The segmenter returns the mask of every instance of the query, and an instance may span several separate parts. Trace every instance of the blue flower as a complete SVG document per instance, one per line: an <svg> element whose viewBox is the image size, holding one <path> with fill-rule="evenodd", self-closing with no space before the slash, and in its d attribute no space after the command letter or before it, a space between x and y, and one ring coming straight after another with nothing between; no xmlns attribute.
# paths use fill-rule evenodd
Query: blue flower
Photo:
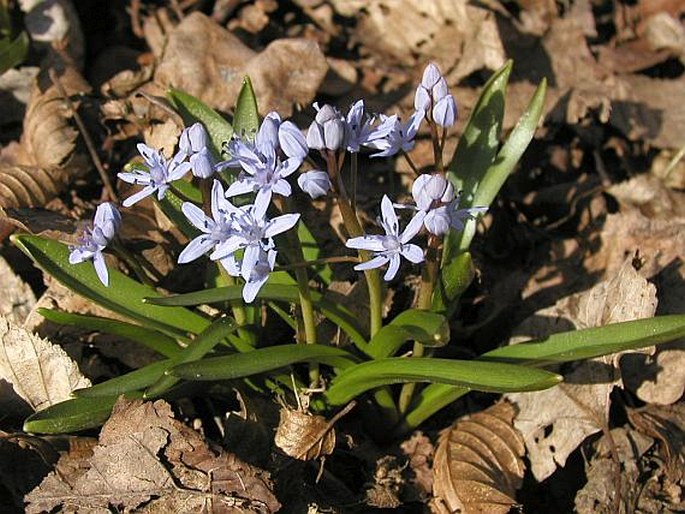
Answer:
<svg viewBox="0 0 685 514"><path fill-rule="evenodd" d="M240 212L238 208L232 205L224 196L224 190L219 180L214 180L211 195L211 219L199 207L189 202L184 202L181 208L184 214L193 226L200 230L202 234L191 240L179 256L178 260L179 264L190 262L209 252L233 235L233 214Z"/></svg>
<svg viewBox="0 0 685 514"><path fill-rule="evenodd" d="M78 241L77 245L70 246L69 263L73 265L87 261L92 259L97 276L103 285L108 286L109 281L108 272L104 256L102 252L114 238L121 224L121 215L113 203L105 202L97 207L92 226L91 228L86 228Z"/></svg>
<svg viewBox="0 0 685 514"><path fill-rule="evenodd" d="M378 133L373 134L375 131L372 125L375 118L366 114L363 100L357 100L350 108L346 117L346 149L350 152L359 152L361 146L365 145L371 141L373 137L378 137Z"/></svg>
<svg viewBox="0 0 685 514"><path fill-rule="evenodd" d="M419 210L427 211L438 204L443 203L448 203L454 199L454 190L452 185L442 174L423 174L416 178L412 186L412 195Z"/></svg>
<svg viewBox="0 0 685 514"><path fill-rule="evenodd" d="M291 195L292 189L286 178L298 169L307 154L307 146L299 129L289 121L281 122L279 115L273 111L265 117L253 143L247 139L235 138L226 145L231 158L220 165L224 167L240 166L242 170L237 179L226 191L226 196L230 197L253 192L257 193L255 201L259 210L266 210L274 193L287 197ZM279 154L280 150L288 157L282 161Z"/></svg>
<svg viewBox="0 0 685 514"><path fill-rule="evenodd" d="M187 128L184 129L180 137L179 146L180 150L188 156L193 175L200 178L209 178L215 173L217 164L208 147L208 136L204 126L198 122Z"/></svg>
<svg viewBox="0 0 685 514"><path fill-rule="evenodd" d="M299 187L313 199L325 196L332 187L332 185L328 173L318 170L313 170L301 174L297 180Z"/></svg>
<svg viewBox="0 0 685 514"><path fill-rule="evenodd" d="M381 150L370 157L385 157L394 155L401 151L408 152L414 147L414 140L425 114L424 111L418 110L413 113L405 123L402 123L397 115L388 117L384 117L379 125L374 131L365 145L370 148Z"/></svg>
<svg viewBox="0 0 685 514"><path fill-rule="evenodd" d="M400 265L400 255L413 263L421 263L424 259L423 250L418 246L408 242L420 232L425 213L421 210L413 217L405 229L400 233L398 219L392 203L385 194L381 203L382 219L378 220L386 235L367 235L350 239L345 243L348 248L371 251L375 254L371 260L356 265L353 269L360 271L380 267L389 262L388 268L384 276L384 280L389 281L395 277Z"/></svg>
<svg viewBox="0 0 685 514"><path fill-rule="evenodd" d="M306 140L309 147L313 149L337 151L345 146L346 130L346 121L338 109L328 104L319 107L318 103L314 103L314 107L317 111L315 119L311 124L307 133Z"/></svg>
<svg viewBox="0 0 685 514"><path fill-rule="evenodd" d="M122 181L133 184L144 185L143 189L124 200L123 207L129 207L144 198L156 193L158 200L162 200L171 182L181 179L190 169L191 163L185 162L186 156L185 152L179 151L169 163L161 152L141 143L137 145L138 150L143 157L149 172L138 170L131 172L122 172L117 175Z"/></svg>

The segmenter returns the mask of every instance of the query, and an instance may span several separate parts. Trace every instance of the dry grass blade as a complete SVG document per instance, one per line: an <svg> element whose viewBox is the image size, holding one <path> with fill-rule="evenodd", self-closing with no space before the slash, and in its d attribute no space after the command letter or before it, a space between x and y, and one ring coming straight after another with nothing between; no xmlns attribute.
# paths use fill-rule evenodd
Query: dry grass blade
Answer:
<svg viewBox="0 0 685 514"><path fill-rule="evenodd" d="M523 438L513 427L515 409L510 403L499 403L484 411L459 421L441 433L434 461L433 512L473 514L477 513L506 514L515 503L514 494L521 485L525 467L521 458L525 450Z"/></svg>

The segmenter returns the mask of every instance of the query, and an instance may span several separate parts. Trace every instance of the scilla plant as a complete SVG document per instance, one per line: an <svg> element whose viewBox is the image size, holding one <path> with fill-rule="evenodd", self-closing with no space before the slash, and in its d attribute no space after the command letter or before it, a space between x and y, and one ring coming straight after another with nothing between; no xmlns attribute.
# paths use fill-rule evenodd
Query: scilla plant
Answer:
<svg viewBox="0 0 685 514"><path fill-rule="evenodd" d="M129 254L116 235L122 220L115 205L105 203L98 208L92 225L74 246L32 235L16 235L13 241L43 269L72 290L116 314L116 320L46 309L41 313L52 321L115 334L142 344L161 355L157 362L75 393L74 398L40 411L24 422L28 432L69 432L103 424L119 396L155 398L183 390L182 385L197 381L249 381L250 387L266 394L312 393L310 407L323 414L332 413L354 400L379 436L405 434L452 401L472 390L496 392L543 390L563 380L544 366L657 344L685 335L685 316L668 316L552 335L542 340L502 347L470 360L441 359L439 347L450 344L450 324L461 295L474 278L469 248L478 223L531 140L544 108L545 82L540 84L521 118L504 143L500 143L506 87L511 68L510 62L488 80L450 160L445 157L445 132L457 121L457 105L436 65L428 65L415 92L414 111L408 118L368 114L361 99L345 115L333 106L315 104L316 116L305 133L273 112L259 122L256 100L247 78L239 96L232 124L193 97L173 89L167 96L187 123L174 156L168 160L159 149L138 145L143 163L131 163L118 177L134 186L123 207L135 210L137 201L150 196L189 241L176 257L179 267L202 258L208 265L204 285L195 292L175 295L160 292L154 275L145 271L144 262ZM387 193L378 199L378 225L363 226L355 203L359 152L369 152L371 158L397 155L407 159L415 173L410 202L398 204ZM344 222L346 257L323 256L291 198L296 195L315 198L327 196L338 206ZM352 312L323 295L332 278L331 262L350 262L366 285L369 318L366 331ZM390 319L383 319L384 283L392 281L404 266L420 273L416 304ZM421 128L431 136L434 162L427 170L417 170L408 155ZM265 339L263 323L277 316L293 328L283 340ZM347 336L342 346L321 337L316 324L325 318ZM125 272L107 268L103 252L119 253Z"/></svg>

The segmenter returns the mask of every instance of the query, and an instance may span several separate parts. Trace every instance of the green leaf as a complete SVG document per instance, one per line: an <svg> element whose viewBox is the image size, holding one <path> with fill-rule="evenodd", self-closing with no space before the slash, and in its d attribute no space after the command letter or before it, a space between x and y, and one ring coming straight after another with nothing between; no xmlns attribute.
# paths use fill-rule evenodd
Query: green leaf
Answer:
<svg viewBox="0 0 685 514"><path fill-rule="evenodd" d="M448 321L443 315L416 309L411 309L402 312L375 334L367 346L366 353L374 359L389 357L395 354L404 343L411 340L417 341L428 347L438 347L446 345L449 341L450 333Z"/></svg>
<svg viewBox="0 0 685 514"><path fill-rule="evenodd" d="M167 217L188 239L192 239L201 233L200 231L190 223L182 211L182 206L185 201L180 197L171 189L167 190L163 199L159 202L155 197L155 201ZM201 205L203 204L201 197L194 203Z"/></svg>
<svg viewBox="0 0 685 514"><path fill-rule="evenodd" d="M180 356L173 360L175 364L189 363L199 360L212 350L213 348L230 334L237 330L238 326L232 318L225 317L217 320L185 348ZM159 396L175 385L179 379L172 376L164 376L147 390L144 395L145 398L153 398Z"/></svg>
<svg viewBox="0 0 685 514"><path fill-rule="evenodd" d="M29 45L29 38L26 32L22 32L14 39L4 38L0 40L0 76L8 70L22 63L27 56Z"/></svg>
<svg viewBox="0 0 685 514"><path fill-rule="evenodd" d="M24 421L23 431L31 433L55 434L75 432L101 426L109 417L118 397L99 397L97 398L77 398L64 401L49 407L32 415Z"/></svg>
<svg viewBox="0 0 685 514"><path fill-rule="evenodd" d="M141 344L167 357L173 357L180 354L181 348L174 339L156 331L122 321L101 317L64 312L44 308L40 308L37 312L50 321L63 325L75 326L94 331L98 331L122 337Z"/></svg>
<svg viewBox="0 0 685 514"><path fill-rule="evenodd" d="M256 97L249 76L244 76L241 88L237 99L234 113L233 126L235 133L241 136L246 135L251 138L255 135L259 127L259 115Z"/></svg>
<svg viewBox="0 0 685 514"><path fill-rule="evenodd" d="M315 362L331 366L342 368L352 365L355 361L353 356L342 349L320 345L297 345L274 346L263 348L248 352L206 359L176 366L169 371L173 376L190 380L227 380L246 377L257 374L271 371L298 363L307 362Z"/></svg>
<svg viewBox="0 0 685 514"><path fill-rule="evenodd" d="M221 156L223 144L231 138L233 134L233 128L229 122L223 118L220 114L197 98L180 90L171 88L167 93L167 96L183 119L187 126L199 121L203 124L209 136L211 149L216 156Z"/></svg>
<svg viewBox="0 0 685 514"><path fill-rule="evenodd" d="M484 87L472 111L456 149L447 174L449 179L453 182L456 191L462 191L466 206L475 205L471 202L477 186L481 181L497 154L504 115L506 89L513 64L510 59L502 68L492 75Z"/></svg>
<svg viewBox="0 0 685 514"><path fill-rule="evenodd" d="M482 355L476 360L483 361L494 361L536 366L597 357L621 351L631 350L675 340L685 336L685 315L668 315L654 318L618 323L602 327L592 328L550 335L546 338L499 348ZM417 394L400 432L405 433L414 429L442 408L468 392L466 389L445 384L430 384Z"/></svg>
<svg viewBox="0 0 685 514"><path fill-rule="evenodd" d="M462 252L453 257L451 254L456 248L445 245L443 263L435 292L433 298L432 311L437 312L446 313L449 317L456 306L455 301L468 287L471 283L475 275L475 271L470 252Z"/></svg>
<svg viewBox="0 0 685 514"><path fill-rule="evenodd" d="M149 387L154 384L163 377L165 372L175 364L175 361L171 359L164 360L155 362L141 368L119 376L87 388L78 389L72 392L75 397L116 397L122 394L138 391Z"/></svg>
<svg viewBox="0 0 685 514"><path fill-rule="evenodd" d="M515 363L538 367L558 363L592 358L624 351L637 349L685 337L685 315L669 315L612 324L604 326L554 334L544 338L499 348L480 356L478 360Z"/></svg>
<svg viewBox="0 0 685 514"><path fill-rule="evenodd" d="M314 261L322 257L320 249L315 238L302 219L301 219L297 226L298 233L298 237L302 245L302 251L305 261ZM332 282L333 276L332 270L328 264L320 264L310 268L315 271L324 284L328 285Z"/></svg>
<svg viewBox="0 0 685 514"><path fill-rule="evenodd" d="M162 307L143 302L145 298L152 298L161 296L152 288L141 284L114 269L109 270L110 285L106 287L99 281L91 261L73 265L68 262L69 250L65 244L33 235L13 235L11 240L42 269L68 288L80 295L110 310L137 322L148 328L153 328L175 337L186 337L187 332L198 333L205 329L210 323L207 319L187 309Z"/></svg>
<svg viewBox="0 0 685 514"><path fill-rule="evenodd" d="M237 286L209 289L201 291L173 296L148 298L144 301L161 306L191 306L203 304L209 304L236 300L242 298L242 286ZM316 309L332 322L337 325L347 334L357 347L363 351L366 347L367 342L357 325L354 315L345 308L327 300L319 293L315 291L310 291L312 301ZM266 283L257 295L257 299L295 303L299 302L299 293L297 287L292 285Z"/></svg>
<svg viewBox="0 0 685 514"><path fill-rule="evenodd" d="M507 364L433 358L387 358L362 363L348 368L342 372L333 380L329 389L325 394L330 403L334 405L342 405L371 389L390 384L414 382L434 382L454 385L480 391L495 392L529 391L547 389L562 381L560 376L550 372Z"/></svg>

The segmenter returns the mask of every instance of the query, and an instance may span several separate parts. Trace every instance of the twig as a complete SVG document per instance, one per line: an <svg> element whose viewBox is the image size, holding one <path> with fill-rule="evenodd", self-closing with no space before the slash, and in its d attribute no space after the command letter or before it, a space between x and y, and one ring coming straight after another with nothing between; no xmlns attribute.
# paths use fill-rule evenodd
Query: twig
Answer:
<svg viewBox="0 0 685 514"><path fill-rule="evenodd" d="M98 172L99 173L108 197L113 201L118 203L119 200L110 181L107 173L99 157L92 139L74 105L61 82L54 69L49 69L49 75L51 80L62 97L65 103L72 113L77 126L83 138L92 161Z"/></svg>

